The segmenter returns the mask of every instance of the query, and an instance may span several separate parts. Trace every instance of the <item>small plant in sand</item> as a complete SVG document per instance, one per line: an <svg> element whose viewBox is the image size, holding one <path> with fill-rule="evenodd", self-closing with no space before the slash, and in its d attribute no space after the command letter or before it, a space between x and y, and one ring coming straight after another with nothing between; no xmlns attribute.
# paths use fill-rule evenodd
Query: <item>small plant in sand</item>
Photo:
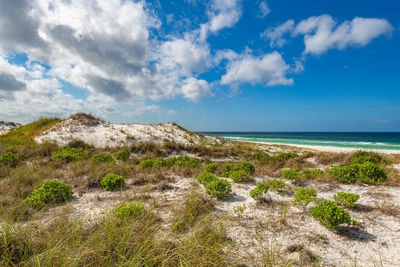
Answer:
<svg viewBox="0 0 400 267"><path fill-rule="evenodd" d="M319 177L323 177L325 174L325 172L319 169L307 169L302 171L301 174L303 178L311 180Z"/></svg>
<svg viewBox="0 0 400 267"><path fill-rule="evenodd" d="M270 187L268 184L264 183L257 183L256 187L250 191L250 196L256 200L262 200L265 194L269 191Z"/></svg>
<svg viewBox="0 0 400 267"><path fill-rule="evenodd" d="M130 155L128 151L124 150L119 150L121 151L118 151L114 153L114 157L118 160L123 161L127 161L129 159Z"/></svg>
<svg viewBox="0 0 400 267"><path fill-rule="evenodd" d="M82 148L68 147L66 148L62 148L52 153L52 158L55 158L66 161L67 162L83 160L83 159L88 157L90 153Z"/></svg>
<svg viewBox="0 0 400 267"><path fill-rule="evenodd" d="M110 154L104 153L100 153L93 156L92 155L91 161L96 164L103 163L113 163L114 161L114 160Z"/></svg>
<svg viewBox="0 0 400 267"><path fill-rule="evenodd" d="M355 206L355 202L359 199L360 195L351 193L339 192L332 197L337 205L345 207L351 208Z"/></svg>
<svg viewBox="0 0 400 267"><path fill-rule="evenodd" d="M240 163L239 168L247 173L247 174L252 175L253 175L255 171L255 167L250 163L246 161Z"/></svg>
<svg viewBox="0 0 400 267"><path fill-rule="evenodd" d="M287 169L289 170L284 170L282 174L283 177L290 180L296 180L300 178L301 178L301 174L299 170L297 169Z"/></svg>
<svg viewBox="0 0 400 267"><path fill-rule="evenodd" d="M280 193L287 189L288 187L288 185L283 181L277 179L273 179L265 182L266 185L268 185L270 190Z"/></svg>
<svg viewBox="0 0 400 267"><path fill-rule="evenodd" d="M199 182L204 185L206 186L206 185L215 180L219 178L213 174L205 172L204 172L197 176L198 183Z"/></svg>
<svg viewBox="0 0 400 267"><path fill-rule="evenodd" d="M184 155L178 155L180 156L168 158L164 161L163 165L169 167L175 166L182 167L186 167L197 168L201 167L201 163L200 163L199 159L192 157Z"/></svg>
<svg viewBox="0 0 400 267"><path fill-rule="evenodd" d="M244 212L247 208L247 207L244 203L243 205L239 205L233 208L233 209L236 215L237 214L243 214Z"/></svg>
<svg viewBox="0 0 400 267"><path fill-rule="evenodd" d="M229 177L231 179L235 182L239 182L248 181L249 179L249 174L246 172L242 170L236 170L238 171L234 171L230 172Z"/></svg>
<svg viewBox="0 0 400 267"><path fill-rule="evenodd" d="M124 177L119 175L113 174L106 174L108 175L104 176L100 183L101 186L107 190L111 191L122 188L122 187L124 184Z"/></svg>
<svg viewBox="0 0 400 267"><path fill-rule="evenodd" d="M342 207L338 207L335 203L329 200L324 200L317 205L317 206L310 210L310 215L320 222L322 224L331 229L336 229L342 224L349 224L358 225L358 222L351 218L348 212L343 209Z"/></svg>
<svg viewBox="0 0 400 267"><path fill-rule="evenodd" d="M293 158L297 157L299 155L295 152L282 152L284 153L280 153L271 157L270 161L275 163L279 163L283 164L290 159Z"/></svg>
<svg viewBox="0 0 400 267"><path fill-rule="evenodd" d="M159 157L158 158L154 158L142 160L139 165L141 169L147 169L155 167L162 167L164 162L163 158Z"/></svg>
<svg viewBox="0 0 400 267"><path fill-rule="evenodd" d="M317 191L313 188L298 188L294 196L293 205L298 206L304 209L306 208L308 204L312 202L315 203L317 202Z"/></svg>
<svg viewBox="0 0 400 267"><path fill-rule="evenodd" d="M204 171L209 173L213 173L217 170L218 166L217 164L211 163L209 164L207 164L204 169Z"/></svg>
<svg viewBox="0 0 400 267"><path fill-rule="evenodd" d="M231 193L231 184L225 179L218 179L220 178L216 179L206 185L206 193L213 196L219 198L217 199L221 199L223 198L230 193Z"/></svg>
<svg viewBox="0 0 400 267"><path fill-rule="evenodd" d="M54 204L63 203L72 199L73 192L71 186L62 182L55 180L50 180L48 181L44 181L41 187L36 189L32 192L31 196L25 199L24 203L38 210L43 209L46 205L50 204Z"/></svg>
<svg viewBox="0 0 400 267"><path fill-rule="evenodd" d="M7 152L1 155L0 156L0 164L13 167L17 166L17 165L19 161L19 157L11 152Z"/></svg>
<svg viewBox="0 0 400 267"><path fill-rule="evenodd" d="M235 166L236 165L229 163L227 163L222 166L223 173L222 174L223 177L229 177L230 172L239 170L239 167Z"/></svg>
<svg viewBox="0 0 400 267"><path fill-rule="evenodd" d="M271 158L271 156L265 152L262 151L258 151L253 154L253 158L258 161L262 161L266 162L270 160Z"/></svg>
<svg viewBox="0 0 400 267"><path fill-rule="evenodd" d="M144 204L143 204L139 202L132 202L134 203L130 203L122 204L115 208L114 213L115 217L120 218L118 219L136 218L142 215L144 208Z"/></svg>
<svg viewBox="0 0 400 267"><path fill-rule="evenodd" d="M362 164L357 164L358 168L358 179L365 183L370 184L378 184L384 182L387 178L387 177L383 169L373 163L369 162L366 162Z"/></svg>

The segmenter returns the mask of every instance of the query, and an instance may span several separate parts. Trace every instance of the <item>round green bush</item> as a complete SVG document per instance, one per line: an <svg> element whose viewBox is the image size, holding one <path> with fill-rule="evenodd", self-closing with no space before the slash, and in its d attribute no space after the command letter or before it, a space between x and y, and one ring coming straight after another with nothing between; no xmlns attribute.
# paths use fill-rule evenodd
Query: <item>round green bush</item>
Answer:
<svg viewBox="0 0 400 267"><path fill-rule="evenodd" d="M359 224L354 220L352 220L348 212L341 207L337 207L335 203L329 200L324 200L317 205L317 206L310 210L310 215L320 222L322 224L329 228L334 229L338 228L340 224L348 223L347 224L353 223L354 224Z"/></svg>
<svg viewBox="0 0 400 267"><path fill-rule="evenodd" d="M250 175L254 174L255 170L255 168L251 163L244 161L245 162L241 162L240 167L239 165L240 169L241 169Z"/></svg>
<svg viewBox="0 0 400 267"><path fill-rule="evenodd" d="M357 164L358 168L358 178L363 182L369 184L378 184L384 182L387 178L387 177L383 169L373 163L369 162L366 162L362 164Z"/></svg>
<svg viewBox="0 0 400 267"><path fill-rule="evenodd" d="M294 180L301 178L301 174L299 170L297 169L287 169L289 170L284 170L282 174L283 177L287 179Z"/></svg>
<svg viewBox="0 0 400 267"><path fill-rule="evenodd" d="M110 191L121 188L124 184L124 177L119 175L113 174L108 174L101 180L100 184L101 186Z"/></svg>
<svg viewBox="0 0 400 267"><path fill-rule="evenodd" d="M359 199L360 195L351 193L339 192L332 197L337 205L351 208L354 207L356 201Z"/></svg>
<svg viewBox="0 0 400 267"><path fill-rule="evenodd" d="M156 167L162 167L164 165L164 161L163 158L159 157L160 158L156 158L146 159L141 161L139 167L142 169L146 169Z"/></svg>
<svg viewBox="0 0 400 267"><path fill-rule="evenodd" d="M265 193L267 193L270 188L270 186L268 184L264 183L257 183L256 187L250 191L250 196L255 199L258 200L262 198Z"/></svg>
<svg viewBox="0 0 400 267"><path fill-rule="evenodd" d="M121 151L118 151L114 153L114 157L118 160L123 161L127 161L129 159L130 155L128 151L124 150L119 150Z"/></svg>
<svg viewBox="0 0 400 267"><path fill-rule="evenodd" d="M11 152L7 152L1 155L0 156L0 164L1 164L8 166L15 167L18 163L19 161L19 157Z"/></svg>
<svg viewBox="0 0 400 267"><path fill-rule="evenodd" d="M43 209L46 205L51 204L63 203L71 199L73 194L72 186L56 180L50 180L48 181L44 181L41 187L36 189L32 192L31 196L25 199L24 201L27 205L31 206L36 209Z"/></svg>
<svg viewBox="0 0 400 267"><path fill-rule="evenodd" d="M366 162L370 162L376 164L382 163L383 159L379 154L375 152L361 151L357 151L355 152L354 152L351 159L351 163L354 164L362 164Z"/></svg>
<svg viewBox="0 0 400 267"><path fill-rule="evenodd" d="M238 171L233 171L229 173L229 178L236 182L241 182L249 180L249 174L246 172L242 170L236 170Z"/></svg>
<svg viewBox="0 0 400 267"><path fill-rule="evenodd" d="M318 177L323 177L325 174L325 172L319 169L311 169L309 170L303 170L301 173L302 177L306 179L314 179Z"/></svg>
<svg viewBox="0 0 400 267"><path fill-rule="evenodd" d="M213 196L218 197L216 198L221 199L231 192L231 184L225 179L216 179L211 182L207 184L206 189L206 193Z"/></svg>
<svg viewBox="0 0 400 267"><path fill-rule="evenodd" d="M206 185L215 180L219 178L213 174L205 172L201 173L201 174L197 176L197 179L201 184Z"/></svg>
<svg viewBox="0 0 400 267"><path fill-rule="evenodd" d="M356 182L358 178L358 165L353 165L349 166L335 166L331 168L328 172L328 175L333 178L341 182L349 184L352 184Z"/></svg>
<svg viewBox="0 0 400 267"><path fill-rule="evenodd" d="M82 160L89 155L89 152L81 148L75 148L71 147L73 148L62 148L52 153L52 157L55 158L63 160L69 162L73 161L77 161Z"/></svg>
<svg viewBox="0 0 400 267"><path fill-rule="evenodd" d="M138 216L142 215L144 208L144 204L143 204L139 202L129 203L119 205L114 211L114 215L118 218L121 219L132 218L140 217Z"/></svg>
<svg viewBox="0 0 400 267"><path fill-rule="evenodd" d="M274 191L281 192L287 188L288 187L285 182L277 179L273 179L265 182L265 184L269 186L269 190L270 189Z"/></svg>
<svg viewBox="0 0 400 267"><path fill-rule="evenodd" d="M110 154L104 153L100 153L93 156L92 155L91 161L96 164L103 163L113 163L114 161L114 160Z"/></svg>
<svg viewBox="0 0 400 267"><path fill-rule="evenodd" d="M205 172L213 173L217 170L218 166L217 164L209 163L211 164L207 164L204 169Z"/></svg>
<svg viewBox="0 0 400 267"><path fill-rule="evenodd" d="M298 188L295 193L294 198L293 204L296 206L301 206L299 207L305 208L309 203L318 201L317 200L317 191L313 188Z"/></svg>

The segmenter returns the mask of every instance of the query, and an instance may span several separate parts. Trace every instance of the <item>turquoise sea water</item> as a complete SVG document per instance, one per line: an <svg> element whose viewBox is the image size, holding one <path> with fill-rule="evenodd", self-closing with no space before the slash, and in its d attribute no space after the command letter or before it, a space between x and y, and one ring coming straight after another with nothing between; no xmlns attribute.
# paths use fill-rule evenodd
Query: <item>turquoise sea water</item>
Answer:
<svg viewBox="0 0 400 267"><path fill-rule="evenodd" d="M233 140L252 142L260 142L280 144L284 144L322 146L344 147L353 148L379 149L396 150L400 150L400 132L384 132L380 133L376 132L372 133L362 132L207 132L207 134L224 137Z"/></svg>

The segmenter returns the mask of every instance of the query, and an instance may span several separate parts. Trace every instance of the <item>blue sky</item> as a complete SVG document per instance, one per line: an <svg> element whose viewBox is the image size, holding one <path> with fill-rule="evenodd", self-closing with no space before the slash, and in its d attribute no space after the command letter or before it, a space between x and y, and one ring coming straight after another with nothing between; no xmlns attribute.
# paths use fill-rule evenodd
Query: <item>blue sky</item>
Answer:
<svg viewBox="0 0 400 267"><path fill-rule="evenodd" d="M81 1L41 0L16 2L9 0L1 0L0 5L0 46L0 114L0 119L27 122L44 115L67 116L77 111L91 112L111 121L119 123L139 122L148 123L175 121L187 128L200 131L400 131L400 17L400 1L309 1L281 0L255 1L223 0L201 1L192 0L172 1L109 1L91 0L84 6ZM24 14L17 18L12 14Z"/></svg>

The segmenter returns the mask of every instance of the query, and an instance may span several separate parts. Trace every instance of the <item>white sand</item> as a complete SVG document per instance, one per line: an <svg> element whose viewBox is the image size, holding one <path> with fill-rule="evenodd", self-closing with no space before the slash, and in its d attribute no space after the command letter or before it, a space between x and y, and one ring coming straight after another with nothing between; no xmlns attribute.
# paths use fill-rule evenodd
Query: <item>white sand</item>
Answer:
<svg viewBox="0 0 400 267"><path fill-rule="evenodd" d="M16 128L20 126L21 126L21 124L7 121L0 121L0 135L6 134L8 131L14 128Z"/></svg>

